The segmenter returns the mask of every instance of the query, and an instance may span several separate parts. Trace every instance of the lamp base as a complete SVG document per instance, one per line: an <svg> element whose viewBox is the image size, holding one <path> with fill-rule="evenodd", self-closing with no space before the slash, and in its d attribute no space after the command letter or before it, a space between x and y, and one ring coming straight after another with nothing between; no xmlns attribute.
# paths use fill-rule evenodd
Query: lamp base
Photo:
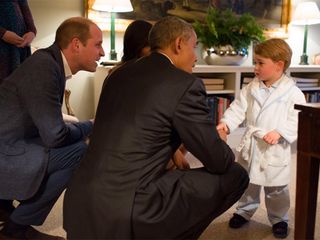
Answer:
<svg viewBox="0 0 320 240"><path fill-rule="evenodd" d="M117 54L115 50L113 48L110 52L110 60L117 60Z"/></svg>
<svg viewBox="0 0 320 240"><path fill-rule="evenodd" d="M300 58L300 63L298 64L303 65L308 65L308 56L306 54L302 54Z"/></svg>

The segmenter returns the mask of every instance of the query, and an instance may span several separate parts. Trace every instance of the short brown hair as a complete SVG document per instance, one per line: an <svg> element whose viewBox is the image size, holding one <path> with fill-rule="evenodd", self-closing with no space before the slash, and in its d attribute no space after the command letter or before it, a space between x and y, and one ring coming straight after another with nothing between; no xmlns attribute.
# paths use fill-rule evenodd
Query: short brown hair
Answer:
<svg viewBox="0 0 320 240"><path fill-rule="evenodd" d="M276 38L274 38L265 41L257 45L254 50L254 53L263 57L271 59L273 61L283 61L284 63L284 72L287 70L291 63L292 51L290 47L284 40Z"/></svg>
<svg viewBox="0 0 320 240"><path fill-rule="evenodd" d="M166 48L167 47L172 43L178 38L178 37L183 36L181 37L187 40L191 37L194 30L191 24L177 17L171 16L167 17L165 17L160 20L157 22L155 24L151 29L150 33L149 34L149 41L152 52L154 50Z"/></svg>
<svg viewBox="0 0 320 240"><path fill-rule="evenodd" d="M80 17L73 17L64 21L58 28L56 32L55 41L61 49L66 49L69 44L72 40L74 38L78 38L84 46L85 44L86 46L87 40L91 37L90 30L90 26L94 24L95 26L95 23L90 20L86 18Z"/></svg>

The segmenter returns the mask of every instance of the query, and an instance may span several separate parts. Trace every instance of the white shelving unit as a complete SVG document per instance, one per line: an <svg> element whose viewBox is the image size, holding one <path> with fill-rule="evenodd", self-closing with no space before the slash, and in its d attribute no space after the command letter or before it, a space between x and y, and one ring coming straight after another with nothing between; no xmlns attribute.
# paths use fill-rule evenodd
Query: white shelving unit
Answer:
<svg viewBox="0 0 320 240"><path fill-rule="evenodd" d="M221 78L225 79L225 90L209 91L208 90L208 94L212 95L217 94L221 95L222 94L234 95L236 98L240 92L241 84L241 79L244 77L254 77L254 66L222 66L200 65L196 65L193 70L193 73L201 78L202 77ZM315 78L320 78L320 65L299 65L295 66L291 66L287 71L287 74L292 77ZM102 84L109 71L111 67L105 67L99 66L95 74L94 87L94 105L96 109L101 91ZM301 90L305 91L320 91L320 86L319 87L305 88Z"/></svg>
<svg viewBox="0 0 320 240"><path fill-rule="evenodd" d="M200 65L196 65L193 70L193 73L201 78L221 78L225 79L225 89L216 91L208 91L207 93L211 95L218 94L234 94L235 97L237 97L240 91L241 87L241 79L244 77L254 77L254 66L220 66ZM320 79L320 65L295 65L297 66L292 66L287 70L287 74L292 77L309 78L316 78ZM316 87L309 87L301 89L303 91L320 91L320 86Z"/></svg>
<svg viewBox="0 0 320 240"><path fill-rule="evenodd" d="M224 94L229 95L234 95L235 98L239 95L241 87L241 79L245 77L254 77L254 66L218 66L200 65L196 65L193 70L193 73L201 78L224 78L225 90L211 91L206 91L210 95L220 95L220 96ZM287 71L288 76L303 78L316 78L320 79L320 66L316 65L309 65L305 66L300 65L296 66L291 66ZM233 150L237 157L237 153L235 151L236 146L240 143L240 139L244 132L244 128L239 128L228 136L228 143ZM320 91L320 86L316 87L311 87L300 89L304 92L309 92Z"/></svg>
<svg viewBox="0 0 320 240"><path fill-rule="evenodd" d="M241 78L243 74L248 75L248 74L253 76L253 66L246 67L238 66L222 66L200 65L196 65L193 70L193 73L201 78L207 78L205 77L212 78L221 78L225 80L224 83L225 90L211 91L206 92L209 94L234 94L236 98L240 91L241 82Z"/></svg>
<svg viewBox="0 0 320 240"><path fill-rule="evenodd" d="M320 79L320 66L318 65L311 65L307 66L299 65L298 66L294 66L289 68L289 72L290 76L294 77L309 78L316 78ZM306 87L300 89L303 91L320 91L320 85L317 87Z"/></svg>
<svg viewBox="0 0 320 240"><path fill-rule="evenodd" d="M217 94L222 95L224 94L229 95L234 95L236 98L240 92L241 84L241 79L244 77L254 77L254 66L218 66L200 65L196 65L193 70L193 74L194 74L200 77L215 78L224 78L225 90L209 91L208 90L208 94L213 95ZM316 78L320 79L320 65L300 66L293 66L288 69L287 74L292 77L309 78ZM101 91L101 88L105 78L107 75L111 67L98 67L97 71L95 75L94 86L94 98L95 103L94 105L96 109ZM241 137L243 133L243 129L239 128L228 137L228 143L233 150L239 144ZM304 87L303 91L320 91L320 85L319 87L305 88Z"/></svg>

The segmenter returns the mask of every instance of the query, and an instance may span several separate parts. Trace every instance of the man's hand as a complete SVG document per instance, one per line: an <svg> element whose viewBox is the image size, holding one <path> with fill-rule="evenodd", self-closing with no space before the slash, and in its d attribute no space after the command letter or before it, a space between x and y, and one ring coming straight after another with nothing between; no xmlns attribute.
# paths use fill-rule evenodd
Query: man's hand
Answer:
<svg viewBox="0 0 320 240"><path fill-rule="evenodd" d="M180 169L190 169L190 165L189 164L185 158L183 153L178 149L175 153L173 157L173 161L177 168Z"/></svg>
<svg viewBox="0 0 320 240"><path fill-rule="evenodd" d="M79 119L77 117L65 114L66 113L62 113L64 122L69 123L75 123L79 122Z"/></svg>
<svg viewBox="0 0 320 240"><path fill-rule="evenodd" d="M9 31L7 30L4 34L2 38L2 40L8 43L16 46L19 47L19 45L23 43L24 42L24 38L23 38L19 36L15 33L11 31Z"/></svg>
<svg viewBox="0 0 320 240"><path fill-rule="evenodd" d="M190 169L190 165L189 164L185 158L184 155L186 154L182 152L180 148L183 146L181 145L174 154L173 158L171 159L167 165L167 170L182 169ZM184 146L183 148L185 149Z"/></svg>
<svg viewBox="0 0 320 240"><path fill-rule="evenodd" d="M181 144L178 149L179 150L180 150L183 155L187 154L188 151L187 150L184 146L185 145Z"/></svg>
<svg viewBox="0 0 320 240"><path fill-rule="evenodd" d="M264 136L263 139L266 143L273 145L278 143L278 142L281 137L281 136L277 131L273 130L274 131L271 131Z"/></svg>

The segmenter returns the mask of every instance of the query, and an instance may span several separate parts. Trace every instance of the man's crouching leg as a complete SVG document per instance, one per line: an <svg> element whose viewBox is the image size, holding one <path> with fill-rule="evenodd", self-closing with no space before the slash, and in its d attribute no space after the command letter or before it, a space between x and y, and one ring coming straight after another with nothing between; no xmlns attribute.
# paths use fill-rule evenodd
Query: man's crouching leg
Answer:
<svg viewBox="0 0 320 240"><path fill-rule="evenodd" d="M41 239L60 240L65 238L57 236L53 236L40 232L30 225L42 225L53 206L67 185L71 177L73 172L79 164L82 157L87 149L87 145L84 141L80 141L71 145L59 148L50 149L49 154L49 161L47 171L38 192L31 198L21 202L11 215L9 220L5 222L4 226L0 233L0 239Z"/></svg>
<svg viewBox="0 0 320 240"><path fill-rule="evenodd" d="M233 163L231 167L229 169L225 174L221 175L221 179L220 184L221 182L220 190L221 188L221 193L224 197L223 206L222 204L221 208L216 210L214 214L214 218L220 215L231 207L234 203L238 201L243 194L244 192L247 188L249 183L249 179L247 171L240 165L237 163Z"/></svg>
<svg viewBox="0 0 320 240"><path fill-rule="evenodd" d="M237 163L233 163L230 167L226 173L220 175L212 174L213 180L220 183L217 191L213 194L212 201L211 210L209 210L207 215L203 217L204 218L178 237L186 239L198 239L202 233L213 220L226 211L235 203L238 201L246 189L249 183L249 178L246 170Z"/></svg>

